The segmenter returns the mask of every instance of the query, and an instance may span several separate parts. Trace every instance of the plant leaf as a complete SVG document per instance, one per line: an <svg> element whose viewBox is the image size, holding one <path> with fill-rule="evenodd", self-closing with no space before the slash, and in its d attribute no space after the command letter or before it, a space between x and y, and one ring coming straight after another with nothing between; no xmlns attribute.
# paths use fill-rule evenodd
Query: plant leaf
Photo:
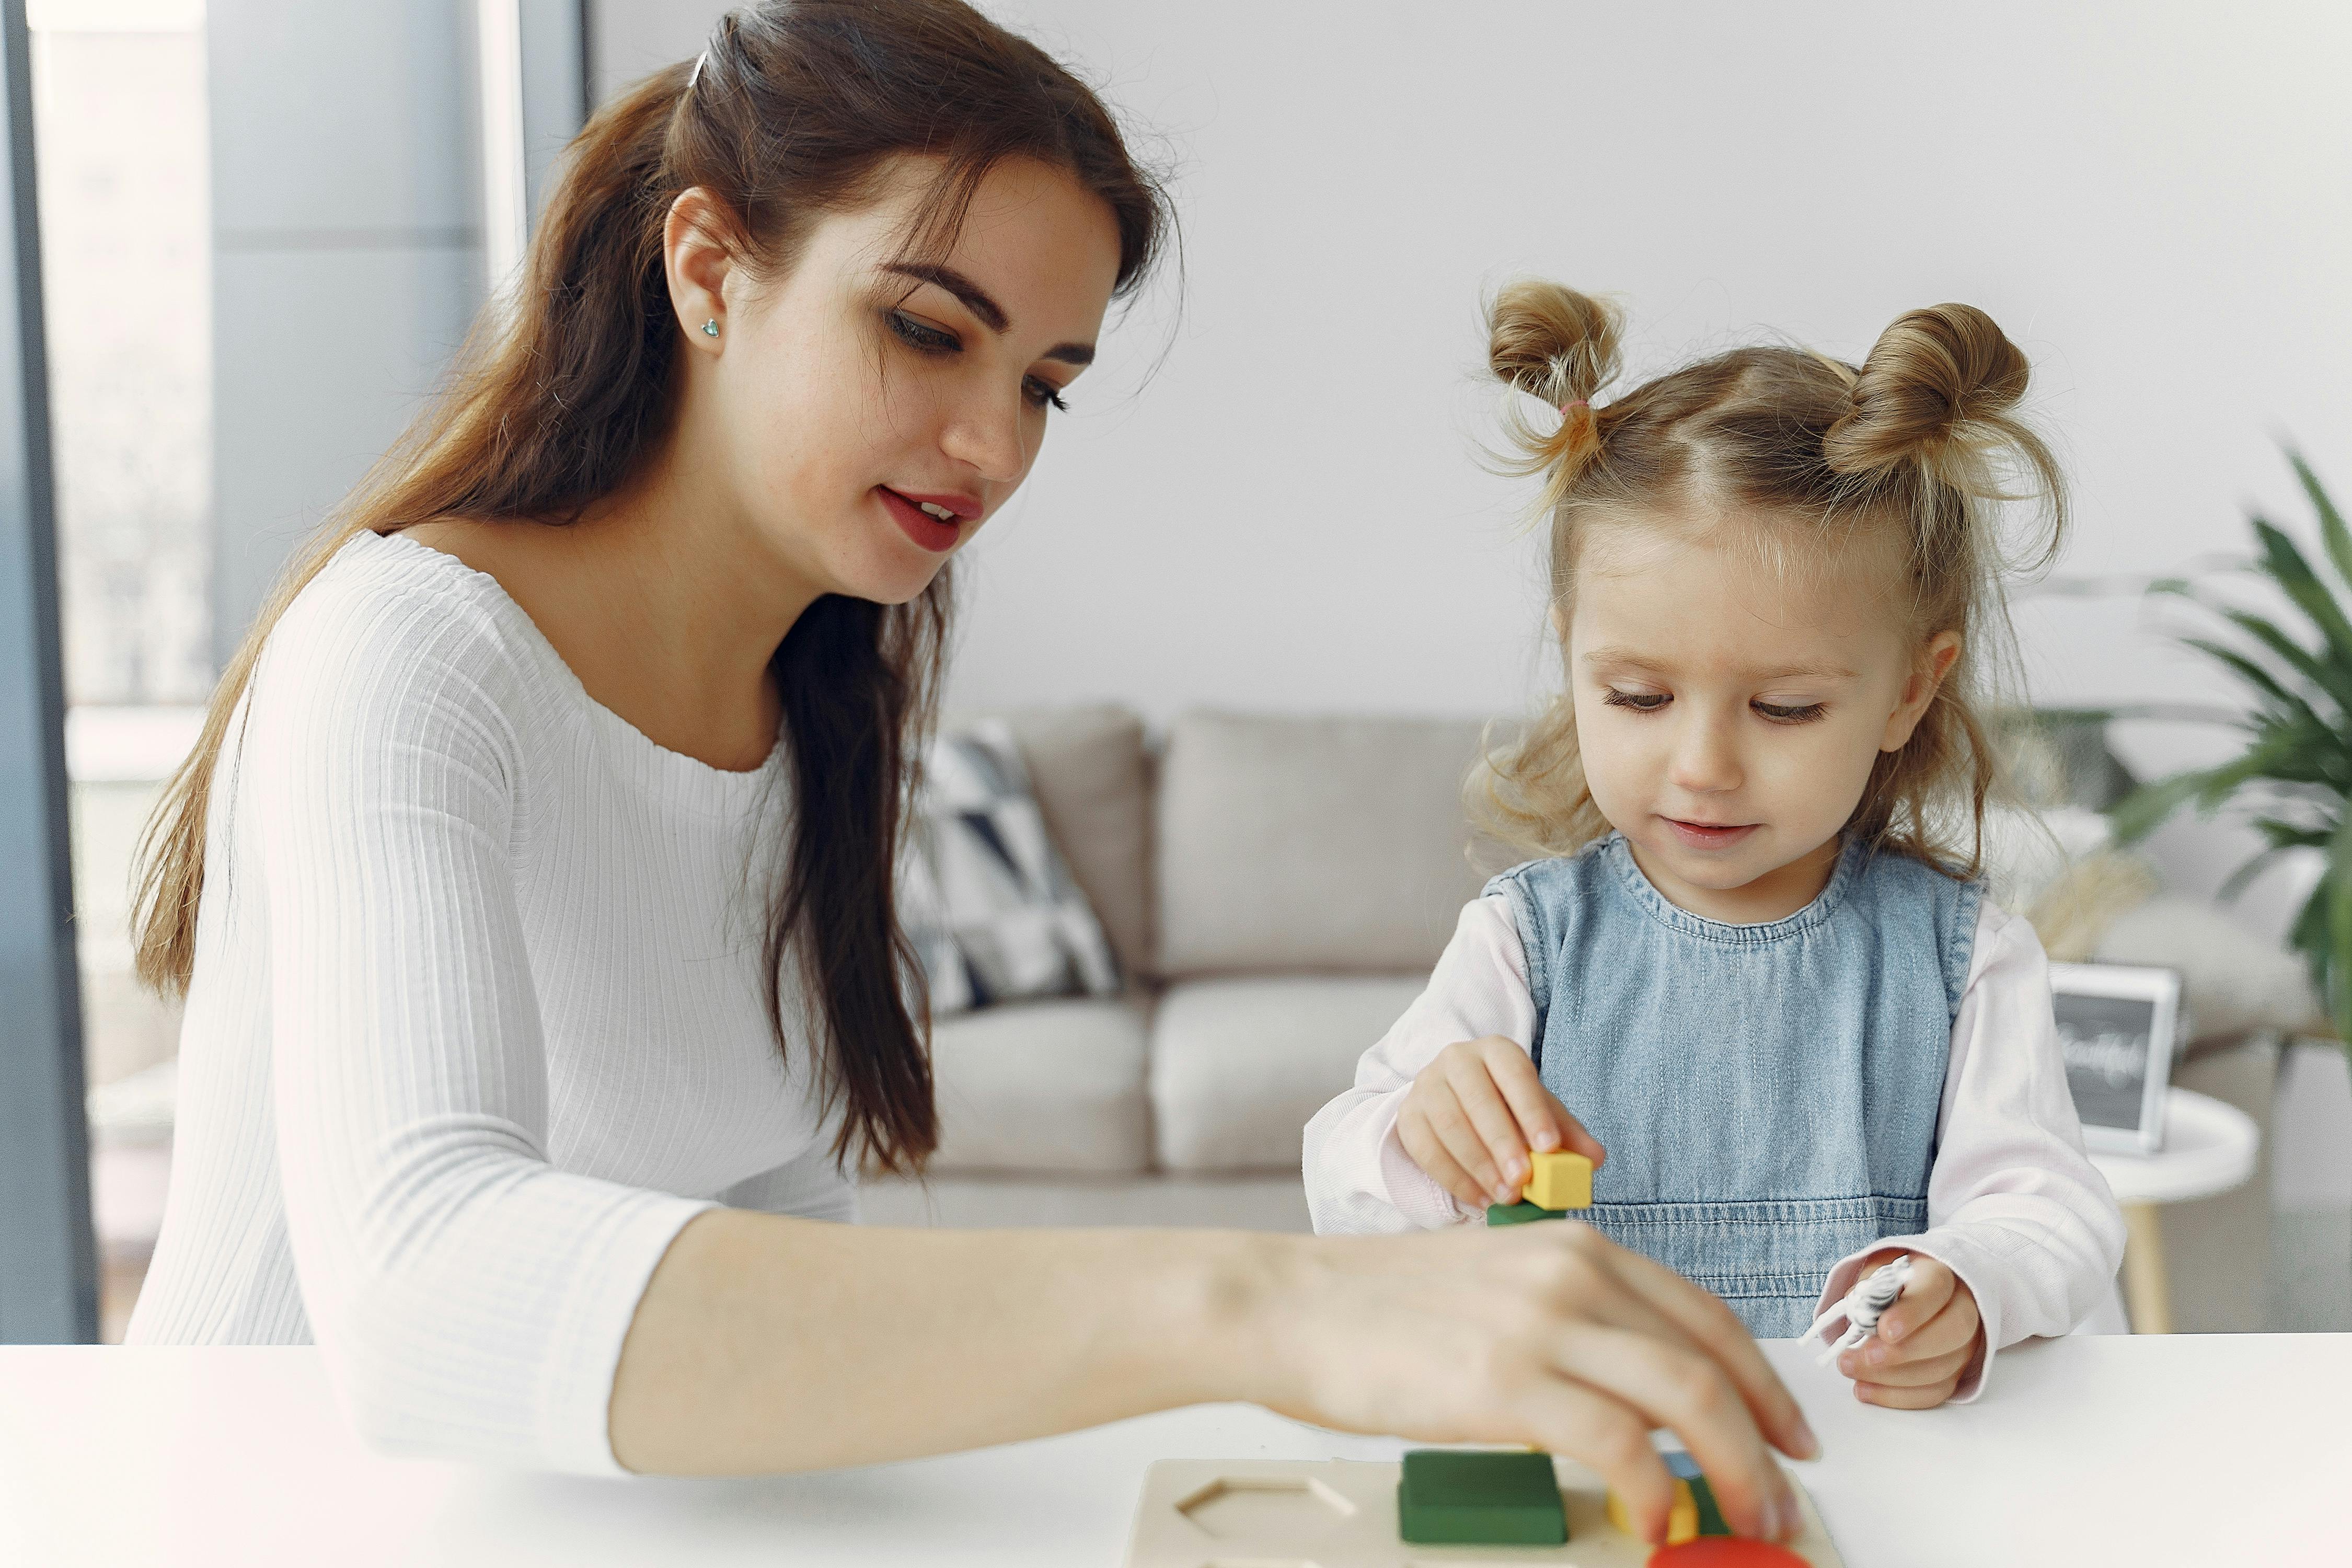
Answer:
<svg viewBox="0 0 2352 1568"><path fill-rule="evenodd" d="M2323 646L2316 657L2330 668L2352 680L2352 626L2328 589L2315 574L2300 550L2286 534L2264 520L2257 516L2251 521L2263 549L2263 568L2320 631Z"/></svg>
<svg viewBox="0 0 2352 1568"><path fill-rule="evenodd" d="M2107 811L2116 844L2120 847L2140 840L2169 818L2179 808L2199 795L2221 769L2199 769L2181 773L2142 785Z"/></svg>
<svg viewBox="0 0 2352 1568"><path fill-rule="evenodd" d="M2300 452L2291 447L2285 453L2318 517L2324 542L2336 572L2347 585L2352 585L2352 532Z"/></svg>
<svg viewBox="0 0 2352 1568"><path fill-rule="evenodd" d="M2329 849L2330 865L2326 885L2328 892L2325 982L2321 994L2327 1000L2330 1019L2336 1024L2339 1038L2344 1035L2346 1023L2352 1022L2352 813L2348 813L2336 832Z"/></svg>

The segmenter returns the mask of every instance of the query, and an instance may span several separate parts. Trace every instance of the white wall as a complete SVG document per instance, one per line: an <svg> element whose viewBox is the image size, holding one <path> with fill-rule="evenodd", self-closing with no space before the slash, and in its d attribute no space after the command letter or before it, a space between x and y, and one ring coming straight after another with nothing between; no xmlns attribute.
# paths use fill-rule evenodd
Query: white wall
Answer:
<svg viewBox="0 0 2352 1568"><path fill-rule="evenodd" d="M1632 312L1636 375L1775 331L1857 359L1900 310L1954 298L1988 308L2035 359L2042 409L2069 460L2080 504L2065 574L2170 571L2241 543L2250 498L2304 518L2274 441L2291 435L2352 499L2352 11L2328 4L1979 4L1961 11L1787 0L1771 7L1385 4L992 0L991 11L1081 67L1174 158L1185 234L1184 321L1171 341L1164 294L1113 331L1026 490L973 548L953 696L961 705L1114 696L1161 717L1192 705L1483 712L1518 705L1539 681L1537 544L1515 527L1525 489L1481 472L1474 447L1493 428L1477 312L1481 291L1523 269L1620 294ZM2019 610L2038 698L2054 703L2227 694L2151 631L2137 603L2039 599ZM597 61L605 86L698 48L719 5L599 0ZM2143 724L2118 733L2147 770L2216 752L2227 737ZM2242 841L2191 830L2166 846L2191 886L2219 879Z"/></svg>

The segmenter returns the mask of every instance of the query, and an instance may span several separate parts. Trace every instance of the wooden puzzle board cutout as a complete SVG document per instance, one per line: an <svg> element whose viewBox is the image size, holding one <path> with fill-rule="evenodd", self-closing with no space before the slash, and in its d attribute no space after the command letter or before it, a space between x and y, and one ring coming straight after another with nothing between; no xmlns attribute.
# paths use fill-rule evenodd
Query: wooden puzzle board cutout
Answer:
<svg viewBox="0 0 2352 1568"><path fill-rule="evenodd" d="M1565 1568L1644 1568L1656 1547L1617 1531L1606 1518L1606 1487L1596 1475L1571 1461L1553 1458L1569 1524L1569 1543L1555 1547L1416 1544L1400 1540L1397 1499L1402 1466L1397 1462L1161 1459L1147 1474L1127 1563L1128 1568L1486 1568L1525 1564ZM1805 1531L1786 1548L1819 1568L1844 1568L1812 1501L1792 1477L1790 1482L1804 1513Z"/></svg>

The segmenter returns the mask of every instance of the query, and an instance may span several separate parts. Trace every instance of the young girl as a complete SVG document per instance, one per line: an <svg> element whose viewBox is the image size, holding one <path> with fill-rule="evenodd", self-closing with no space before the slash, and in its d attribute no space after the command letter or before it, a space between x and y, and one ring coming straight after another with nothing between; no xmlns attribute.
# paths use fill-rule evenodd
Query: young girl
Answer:
<svg viewBox="0 0 2352 1568"><path fill-rule="evenodd" d="M1959 304L1909 312L1884 332L1861 369L1791 348L1745 348L1675 371L1596 409L1617 365L1619 321L1610 308L1559 286L1526 282L1503 293L1490 319L1493 373L1561 411L1556 428L1514 424L1527 471L1547 477L1555 626L1564 648L1566 689L1472 793L1491 831L1542 856L1495 879L1465 912L1430 985L1305 1131L1306 1181L1318 1230L1367 1232L1475 1222L1487 1203L1514 1200L1534 1152L1567 1147L1596 1160L1591 1225L1722 1295L1758 1336L1796 1336L1865 1268L1908 1253L1912 1281L1872 1342L1842 1362L1864 1401L1918 1408L1975 1394L1997 1347L2069 1330L2105 1297L2119 1263L2124 1230L2109 1191L2085 1157L2057 1050L2044 957L2032 929L1984 897L1976 837L1992 776L1976 679L2005 626L1995 510L2006 474L2033 479L2049 503L2045 560L2063 529L2063 491L2051 454L2015 417L2028 364L1985 314Z"/></svg>

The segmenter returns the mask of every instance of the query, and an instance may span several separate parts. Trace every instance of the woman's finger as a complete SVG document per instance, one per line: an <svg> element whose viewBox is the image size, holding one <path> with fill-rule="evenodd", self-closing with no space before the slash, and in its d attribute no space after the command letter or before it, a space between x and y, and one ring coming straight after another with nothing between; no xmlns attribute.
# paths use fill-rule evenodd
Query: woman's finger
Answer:
<svg viewBox="0 0 2352 1568"><path fill-rule="evenodd" d="M1451 1054L1447 1076L1457 1103L1484 1145L1496 1171L1496 1202L1515 1201L1528 1174L1528 1143L1486 1060L1474 1050Z"/></svg>
<svg viewBox="0 0 2352 1568"><path fill-rule="evenodd" d="M1563 1148L1584 1156L1597 1166L1605 1160L1605 1150L1543 1083L1534 1063L1515 1043L1495 1036L1482 1043L1492 1078L1517 1121L1528 1147L1539 1152Z"/></svg>
<svg viewBox="0 0 2352 1568"><path fill-rule="evenodd" d="M1700 1352L1638 1332L1597 1329L1561 1342L1556 1357L1559 1371L1633 1408L1651 1426L1665 1426L1680 1436L1708 1477L1732 1524L1748 1533L1777 1541L1799 1517L1794 1499L1738 1389L1723 1365Z"/></svg>
<svg viewBox="0 0 2352 1568"><path fill-rule="evenodd" d="M1673 1500L1673 1480L1649 1436L1649 1425L1624 1405L1586 1386L1539 1377L1524 1391L1522 1410L1528 1439L1544 1451L1570 1458L1593 1470L1625 1503L1629 1518L1646 1540L1663 1543Z"/></svg>
<svg viewBox="0 0 2352 1568"><path fill-rule="evenodd" d="M1793 1397L1739 1320L1721 1300L1645 1257L1621 1248L1614 1250L1611 1260L1618 1276L1647 1306L1707 1353L1728 1372L1758 1425L1780 1450L1800 1460L1818 1456L1820 1446Z"/></svg>

